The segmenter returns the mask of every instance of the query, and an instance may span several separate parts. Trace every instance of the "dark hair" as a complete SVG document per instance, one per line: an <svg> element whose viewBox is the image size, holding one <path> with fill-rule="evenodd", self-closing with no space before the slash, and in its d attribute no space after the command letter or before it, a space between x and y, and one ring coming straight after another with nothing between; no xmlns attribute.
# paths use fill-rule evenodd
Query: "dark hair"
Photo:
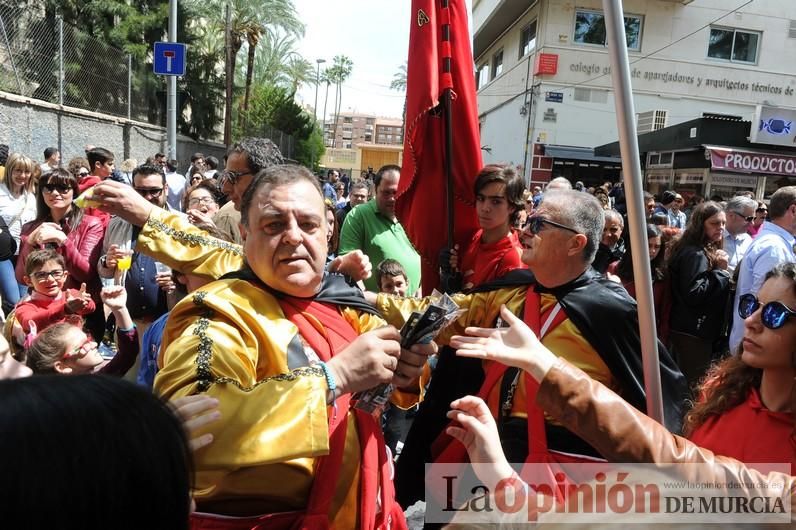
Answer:
<svg viewBox="0 0 796 530"><path fill-rule="evenodd" d="M53 156L54 154L58 153L58 149L54 147L49 147L44 150L43 156L44 154L44 159L46 160Z"/></svg>
<svg viewBox="0 0 796 530"><path fill-rule="evenodd" d="M209 157L205 157L205 162L209 169L217 169L219 164L219 159L214 156L207 156Z"/></svg>
<svg viewBox="0 0 796 530"><path fill-rule="evenodd" d="M646 224L647 240L657 237L661 239L661 246L655 258L650 263L652 278L653 282L663 280L665 273L665 265L664 265L666 249L661 230L655 224ZM617 265L616 272L620 279L626 282L634 281L634 274L632 260L631 245L626 245L626 249L625 253Z"/></svg>
<svg viewBox="0 0 796 530"><path fill-rule="evenodd" d="M79 192L77 178L62 168L56 168L43 174L40 178L37 191L37 214L36 221L53 221L50 209L44 199L44 189L48 184L52 184L56 186L66 186L71 187L73 194L73 199L78 197ZM75 229L79 225L82 218L82 211L73 202L71 205L66 217L70 231Z"/></svg>
<svg viewBox="0 0 796 530"><path fill-rule="evenodd" d="M187 530L189 526L190 492L192 465L184 428L167 404L141 387L120 379L96 375L67 376L42 376L0 381L0 422L4 427L0 442L3 474L0 483L0 494L4 503L3 517L30 529L58 528L64 530L136 530L144 528L152 530ZM42 481L46 476L46 487L42 487Z"/></svg>
<svg viewBox="0 0 796 530"><path fill-rule="evenodd" d="M160 152L157 152L154 156L156 159L159 158L165 157L166 155Z"/></svg>
<svg viewBox="0 0 796 530"><path fill-rule="evenodd" d="M667 214L662 212L658 212L652 214L651 219L652 223L659 226L668 226L669 223Z"/></svg>
<svg viewBox="0 0 796 530"><path fill-rule="evenodd" d="M175 159L168 159L166 163L166 167L170 170L168 171L175 172L179 166L179 162Z"/></svg>
<svg viewBox="0 0 796 530"><path fill-rule="evenodd" d="M225 163L229 156L236 153L244 156L248 169L255 174L262 170L271 166L284 164L284 159L277 145L269 139L253 137L248 137L232 145L228 150L225 156Z"/></svg>
<svg viewBox="0 0 796 530"><path fill-rule="evenodd" d="M524 208L523 194L525 190L525 185L523 179L512 166L505 164L491 164L485 166L476 177L474 185L474 194L477 196L485 186L494 182L502 183L506 186L504 193L510 209L509 221L509 225L514 226L520 211Z"/></svg>
<svg viewBox="0 0 796 530"><path fill-rule="evenodd" d="M26 275L30 276L34 272L42 267L49 261L55 261L61 265L64 270L66 266L64 258L59 253L52 249L41 249L32 251L27 255L24 266Z"/></svg>
<svg viewBox="0 0 796 530"><path fill-rule="evenodd" d="M0 165L5 165L9 155L9 146L6 144L0 144Z"/></svg>
<svg viewBox="0 0 796 530"><path fill-rule="evenodd" d="M377 285L381 288L382 278L389 276L390 277L402 276L408 280L408 276L401 263L393 259L385 259L379 263L376 272Z"/></svg>
<svg viewBox="0 0 796 530"><path fill-rule="evenodd" d="M206 158L204 154L200 152L197 152L192 155L190 159L192 164L193 163L200 159L205 160L205 158Z"/></svg>
<svg viewBox="0 0 796 530"><path fill-rule="evenodd" d="M133 169L131 179L133 183L134 183L137 176L145 177L156 174L160 176L164 185L166 184L166 179L165 174L161 166L147 164L143 164Z"/></svg>
<svg viewBox="0 0 796 530"><path fill-rule="evenodd" d="M397 172L400 174L401 170L400 166L392 164L388 164L381 167L377 172L373 178L374 189L378 188L381 181L385 174L389 172Z"/></svg>
<svg viewBox="0 0 796 530"><path fill-rule="evenodd" d="M293 164L285 164L283 165L274 165L262 170L256 174L252 182L245 191L241 203L241 222L244 227L248 227L249 211L254 197L261 187L268 185L271 186L281 186L303 181L309 182L318 193L321 199L323 194L318 181L316 177L305 167Z"/></svg>
<svg viewBox="0 0 796 530"><path fill-rule="evenodd" d="M705 240L704 224L706 220L715 215L724 211L722 207L717 203L713 201L706 201L696 206L692 212L685 230L679 239L675 240L672 246L671 253L672 258L679 253L680 250L688 246L692 246L704 248L706 255L708 259L710 268L715 267L716 261L716 251L722 248L723 244L723 239L715 242Z"/></svg>
<svg viewBox="0 0 796 530"><path fill-rule="evenodd" d="M786 186L780 188L771 196L768 207L770 219L777 219L784 216L790 206L796 203L796 186Z"/></svg>
<svg viewBox="0 0 796 530"><path fill-rule="evenodd" d="M729 357L712 366L702 380L697 395L705 396L686 415L684 423L684 433L687 437L711 417L718 416L744 402L752 388L759 388L763 373L762 369L752 367L743 362L740 349L736 354ZM796 293L796 262L779 264L766 274L764 282L774 278L786 278L791 280L791 287ZM796 415L796 387L793 388L791 398L792 404L791 411ZM784 439L781 443L788 443Z"/></svg>
<svg viewBox="0 0 796 530"><path fill-rule="evenodd" d="M351 183L349 191L349 195L352 194L354 189L362 189L366 190L367 194L370 195L370 189L371 185L369 181L364 179L361 179Z"/></svg>
<svg viewBox="0 0 796 530"><path fill-rule="evenodd" d="M208 191L213 199L216 203L220 202L223 194L219 191L213 179L204 179L194 185L186 188L183 198L183 212L188 210L189 199L192 192L198 189L204 189Z"/></svg>
<svg viewBox="0 0 796 530"><path fill-rule="evenodd" d="M106 149L98 147L95 147L87 152L86 154L92 173L95 169L96 163L105 164L105 163L114 161L115 158L113 153Z"/></svg>
<svg viewBox="0 0 796 530"><path fill-rule="evenodd" d="M331 235L328 241L328 245L327 246L329 255L336 254L339 247L340 233L340 227L337 220L335 204L329 198L324 198L325 210L328 212L332 212L334 221L332 227L330 227Z"/></svg>
<svg viewBox="0 0 796 530"><path fill-rule="evenodd" d="M81 168L87 169L91 173L91 168L87 159L83 157L73 157L68 163L67 168L69 172L77 178L79 178L79 173Z"/></svg>
<svg viewBox="0 0 796 530"><path fill-rule="evenodd" d="M645 191L643 193L643 200L645 203L649 201L650 200L655 200L655 198L653 194L649 192Z"/></svg>

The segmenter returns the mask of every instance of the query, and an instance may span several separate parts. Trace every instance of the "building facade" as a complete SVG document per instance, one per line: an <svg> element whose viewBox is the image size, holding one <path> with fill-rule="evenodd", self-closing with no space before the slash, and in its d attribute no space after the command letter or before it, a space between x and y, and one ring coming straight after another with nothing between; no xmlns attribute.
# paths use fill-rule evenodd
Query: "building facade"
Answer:
<svg viewBox="0 0 796 530"><path fill-rule="evenodd" d="M618 160L598 160L588 150L618 138L609 57L605 42L605 28L601 0L473 0L474 52L484 163L508 162L522 167L530 181L543 183L560 174L574 180L619 179ZM641 133L701 118L705 114L730 116L757 125L760 105L788 111L796 109L796 80L792 58L796 55L796 1L780 0L755 1L737 10L725 0L624 0L623 5L636 112Z"/></svg>
<svg viewBox="0 0 796 530"><path fill-rule="evenodd" d="M324 137L327 148L351 149L360 144L392 145L403 146L403 125L400 119L380 117L373 115L348 112L341 112L338 119L336 132L334 116L330 117L324 124Z"/></svg>

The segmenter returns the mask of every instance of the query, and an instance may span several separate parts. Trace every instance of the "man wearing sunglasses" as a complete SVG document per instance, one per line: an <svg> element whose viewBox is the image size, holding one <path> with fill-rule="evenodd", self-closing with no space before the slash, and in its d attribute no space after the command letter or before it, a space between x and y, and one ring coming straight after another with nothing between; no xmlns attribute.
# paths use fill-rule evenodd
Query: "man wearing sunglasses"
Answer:
<svg viewBox="0 0 796 530"><path fill-rule="evenodd" d="M240 208L243 195L256 174L262 169L285 162L278 147L269 139L252 137L248 137L231 146L225 156L225 169L218 176L218 187L230 200L213 217L213 221L219 231L230 241L241 244L242 240L239 227L240 223Z"/></svg>
<svg viewBox="0 0 796 530"><path fill-rule="evenodd" d="M522 261L531 271L517 270L490 284L481 286L466 295L454 295L455 302L468 310L435 340L442 346L455 334L461 335L468 326L495 327L502 304L529 324L549 349L587 372L591 377L616 389L639 410L647 410L636 304L619 284L609 281L591 267L601 238L604 224L604 212L597 199L586 193L558 190L545 193L544 199L529 219L520 238L523 248ZM503 445L511 462L524 462L529 454L525 384L515 371L491 376L491 369L478 361L442 354L438 362L432 383L406 440L396 471L396 492L402 505L407 506L424 497L424 465L442 454L445 461L456 461L455 442L442 436L451 402L466 395L485 394L501 431ZM675 432L680 429L683 402L687 392L685 380L665 347L658 343L666 427ZM390 323L400 323L413 311L421 310L429 301L381 295L368 295ZM596 450L567 430L548 423L546 427L548 447L570 454L600 457ZM488 380L493 387L483 387Z"/></svg>
<svg viewBox="0 0 796 530"><path fill-rule="evenodd" d="M737 288L734 303L732 328L729 341L730 351L734 353L740 347L744 331L743 319L738 312L741 296L748 294L757 295L764 281L766 274L778 264L796 261L796 186L787 186L779 189L772 195L768 209L769 213L769 220L764 222L757 236L750 244L742 261L740 261Z"/></svg>
<svg viewBox="0 0 796 530"><path fill-rule="evenodd" d="M731 275L743 257L752 241L751 236L746 232L754 219L757 202L749 197L739 195L734 197L727 202L725 207L726 217L726 222L723 239L723 249L728 255L728 271Z"/></svg>

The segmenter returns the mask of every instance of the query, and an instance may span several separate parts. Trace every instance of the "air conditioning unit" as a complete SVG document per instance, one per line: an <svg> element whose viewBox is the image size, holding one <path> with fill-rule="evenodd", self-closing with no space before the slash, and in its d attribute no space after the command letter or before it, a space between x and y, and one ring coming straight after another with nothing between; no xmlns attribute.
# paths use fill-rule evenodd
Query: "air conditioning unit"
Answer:
<svg viewBox="0 0 796 530"><path fill-rule="evenodd" d="M641 134L654 131L665 128L668 124L668 110L651 110L653 111L642 112L637 115L637 133Z"/></svg>

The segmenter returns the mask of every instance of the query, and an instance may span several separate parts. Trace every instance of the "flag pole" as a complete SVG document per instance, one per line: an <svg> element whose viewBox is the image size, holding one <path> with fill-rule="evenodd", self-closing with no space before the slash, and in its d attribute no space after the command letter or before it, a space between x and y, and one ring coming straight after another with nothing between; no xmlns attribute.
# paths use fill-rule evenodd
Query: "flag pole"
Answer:
<svg viewBox="0 0 796 530"><path fill-rule="evenodd" d="M447 245L451 250L455 244L454 239L454 188L452 172L452 155L453 151L452 124L452 92L451 88L446 88L443 93L443 110L445 122L445 156L446 196L447 220ZM448 56L443 58L443 73L449 75L452 73L452 58ZM442 41L450 43L451 37L450 28L450 24L442 24ZM440 0L442 9L448 9L450 0Z"/></svg>
<svg viewBox="0 0 796 530"><path fill-rule="evenodd" d="M612 82L614 88L617 123L624 178L628 220L640 331L647 414L656 421L663 423L663 408L651 274L644 205L638 144L623 12L621 0L603 0L607 44L610 57Z"/></svg>

